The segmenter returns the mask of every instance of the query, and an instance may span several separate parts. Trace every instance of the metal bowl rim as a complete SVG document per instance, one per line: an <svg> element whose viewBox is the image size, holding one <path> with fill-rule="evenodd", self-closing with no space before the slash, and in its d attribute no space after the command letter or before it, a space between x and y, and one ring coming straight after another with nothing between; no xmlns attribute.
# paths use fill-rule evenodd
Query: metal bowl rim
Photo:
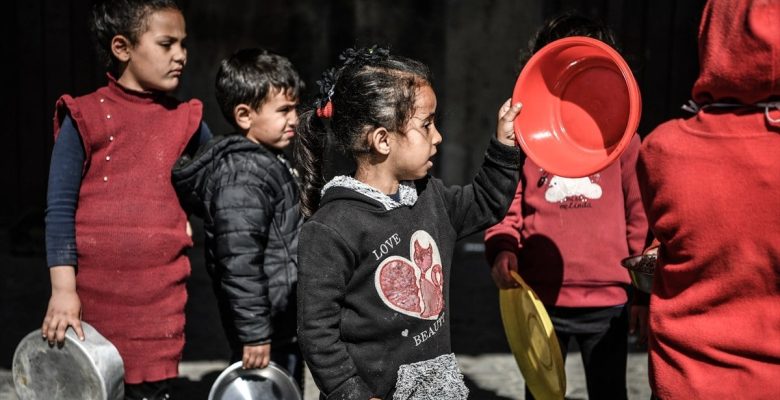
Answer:
<svg viewBox="0 0 780 400"><path fill-rule="evenodd" d="M77 337L74 329L70 326L66 331L65 340L80 351L89 362L89 367L92 373L97 376L100 386L101 398L105 399L109 399L108 385L92 354L85 345L88 342L103 346L107 344L113 347L113 345L94 328L88 323L81 321L82 328L85 332L85 342L83 342ZM42 329L36 329L24 337L18 344L14 352L12 363L12 379L14 367L17 363L17 359L22 356L19 352L25 343L33 341L32 345L36 346L35 341L43 341L42 333ZM121 355L120 357L120 365L121 363ZM14 387L16 385L14 379ZM97 340L92 339L97 337Z"/></svg>
<svg viewBox="0 0 780 400"><path fill-rule="evenodd" d="M635 255L627 257L622 259L620 263L622 267L627 269L633 272L642 274L652 276L653 274L637 269L629 264L629 261L637 259L642 260L640 259L646 258L650 259L651 257L657 263L657 255L653 254L638 254L640 255ZM639 265L639 262L635 263Z"/></svg>
<svg viewBox="0 0 780 400"><path fill-rule="evenodd" d="M275 363L271 361L267 367L254 369L242 369L242 361L237 361L226 368L216 379L212 385L208 396L208 400L220 400L216 397L218 388L225 384L229 384L233 381L225 381L229 376L235 373L237 377L254 375L255 376L260 376L278 383L288 384L293 389L298 400L303 399L300 389L295 381L288 372ZM278 377L282 377L283 382L278 381ZM269 376L265 371L271 371Z"/></svg>

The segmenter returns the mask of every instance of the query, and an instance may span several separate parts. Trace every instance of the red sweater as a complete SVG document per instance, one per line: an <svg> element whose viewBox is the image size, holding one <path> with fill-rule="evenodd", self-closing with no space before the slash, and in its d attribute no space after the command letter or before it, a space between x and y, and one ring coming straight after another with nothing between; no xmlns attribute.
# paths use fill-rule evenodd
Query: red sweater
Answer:
<svg viewBox="0 0 780 400"><path fill-rule="evenodd" d="M761 107L723 108L705 108L689 119L668 121L657 128L645 139L638 165L638 175L651 228L661 243L650 308L650 376L653 392L662 399L776 399L780 394L780 126L771 123ZM705 9L700 32L701 73L692 94L699 103L722 102L747 104L780 97L780 1L727 1L709 2ZM769 111L770 118L780 119L780 110Z"/></svg>
<svg viewBox="0 0 780 400"><path fill-rule="evenodd" d="M520 274L538 295L544 304L568 307L604 307L624 304L627 300L626 288L630 281L626 270L620 266L620 260L632 254L641 253L647 234L647 223L641 202L635 171L635 165L641 139L635 135L620 159L599 173L584 178L568 179L550 175L542 170L528 158L525 162L521 179L513 202L504 220L486 231L486 254L491 265L498 252L505 250L518 252L518 266Z"/></svg>
<svg viewBox="0 0 780 400"><path fill-rule="evenodd" d="M183 348L184 308L186 301L185 281L191 269L184 251L193 243L186 234L186 216L181 208L171 183L171 169L200 123L202 106L197 99L184 104L163 95L130 92L111 80L108 85L88 95L76 98L65 95L58 100L55 118L55 138L63 113L69 113L78 127L86 156L76 215L76 233L78 264L77 290L82 302L82 317L116 346L124 362L126 383L155 381L178 376L179 359Z"/></svg>

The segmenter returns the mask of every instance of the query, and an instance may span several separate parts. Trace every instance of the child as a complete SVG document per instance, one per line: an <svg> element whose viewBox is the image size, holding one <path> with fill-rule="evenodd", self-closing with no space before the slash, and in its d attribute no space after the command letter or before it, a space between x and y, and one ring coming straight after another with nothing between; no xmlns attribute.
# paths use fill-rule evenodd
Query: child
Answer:
<svg viewBox="0 0 780 400"><path fill-rule="evenodd" d="M174 185L187 208L204 220L206 235L206 261L218 302L224 329L233 353L233 360L243 360L243 368L262 368L268 365L269 359L286 368L302 383L302 362L296 339L296 298L298 233L302 222L297 185L291 169L281 151L291 143L298 120L296 107L303 84L290 62L286 58L258 49L245 49L237 52L222 62L216 78L216 96L224 116L236 129L236 133L210 141L193 159L184 156L173 171Z"/></svg>
<svg viewBox="0 0 780 400"><path fill-rule="evenodd" d="M310 216L301 231L298 318L300 343L308 366L323 395L329 399L410 398L465 399L468 393L450 348L448 301L449 278L455 241L499 221L512 200L521 154L514 146L512 122L521 106L502 105L496 139L489 145L484 164L471 186L447 187L427 175L442 137L434 123L436 104L428 69L419 62L389 54L385 49L369 48L344 52L344 65L324 76L318 110L303 113L296 155L303 178L302 202L304 214ZM323 186L322 160L329 131L336 146L353 156L357 168L351 176L337 176Z"/></svg>
<svg viewBox="0 0 780 400"><path fill-rule="evenodd" d="M55 115L55 144L51 162L46 220L47 254L53 292L42 326L43 337L51 343L63 342L66 329L70 325L84 341L80 318L90 323L116 346L124 362L126 398L168 398L168 379L176 377L184 343L184 309L187 296L185 282L191 268L184 251L193 243L187 233L187 220L170 182L170 169L188 145L191 150L210 137L207 126L201 123L202 104L198 101L180 102L166 94L177 88L187 57L183 42L186 36L183 14L172 0L123 0L95 4L92 22L99 52L109 65L108 85L82 97L63 96L58 100Z"/></svg>
<svg viewBox="0 0 780 400"><path fill-rule="evenodd" d="M649 370L652 393L659 399L776 399L780 390L780 195L780 51L780 1L731 0L709 0L703 9L698 38L700 70L692 91L693 105L685 107L696 114L663 122L648 135L640 151L637 167L642 197L652 230L660 244L650 305Z"/></svg>
<svg viewBox="0 0 780 400"><path fill-rule="evenodd" d="M509 288L516 285L508 271L518 271L539 296L551 318L565 359L569 342L573 338L579 346L584 365L589 399L625 399L628 325L627 290L630 285L628 273L620 264L621 259L642 252L647 234L647 223L641 202L635 169L640 140L635 134L627 148L618 160L596 174L576 180L555 176L543 170L530 159L526 159L514 201L505 219L485 232L486 256L492 266L492 275L498 287ZM580 15L568 13L551 18L536 34L529 47L532 54L554 40L570 36L588 36L602 41L614 47L614 39L610 30L604 25ZM631 312L646 315L647 306L635 306ZM527 390L525 398L533 398Z"/></svg>

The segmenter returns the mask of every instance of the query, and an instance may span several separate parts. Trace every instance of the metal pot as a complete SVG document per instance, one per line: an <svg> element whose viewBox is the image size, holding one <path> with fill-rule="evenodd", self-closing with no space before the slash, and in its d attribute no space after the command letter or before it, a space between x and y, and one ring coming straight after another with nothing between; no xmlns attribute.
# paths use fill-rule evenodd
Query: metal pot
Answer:
<svg viewBox="0 0 780 400"><path fill-rule="evenodd" d="M271 361L267 367L260 369L242 369L242 362L238 361L228 367L221 373L213 384L207 400L304 400L295 380L283 369Z"/></svg>
<svg viewBox="0 0 780 400"><path fill-rule="evenodd" d="M647 254L632 256L621 260L621 265L628 270L633 286L646 293L651 293L653 282L653 278L657 262L657 254L653 253L645 253Z"/></svg>
<svg viewBox="0 0 780 400"><path fill-rule="evenodd" d="M91 325L81 322L86 341L79 340L72 328L67 329L63 346L49 346L40 329L32 332L22 339L15 350L12 366L14 385L17 395L21 400L34 399L77 399L120 400L124 398L124 388L123 383L124 373L123 362L116 348Z"/></svg>

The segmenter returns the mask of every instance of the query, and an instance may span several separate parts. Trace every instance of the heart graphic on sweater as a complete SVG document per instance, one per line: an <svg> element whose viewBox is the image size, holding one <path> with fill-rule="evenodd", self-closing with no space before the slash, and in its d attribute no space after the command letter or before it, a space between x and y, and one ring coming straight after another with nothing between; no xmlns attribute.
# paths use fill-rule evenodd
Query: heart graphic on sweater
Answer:
<svg viewBox="0 0 780 400"><path fill-rule="evenodd" d="M403 314L423 319L436 319L444 307L443 292L443 270L439 250L432 237L426 231L417 231L412 236L410 242L410 259L398 256L390 256L380 264L375 274L375 286L379 295L388 307Z"/></svg>

